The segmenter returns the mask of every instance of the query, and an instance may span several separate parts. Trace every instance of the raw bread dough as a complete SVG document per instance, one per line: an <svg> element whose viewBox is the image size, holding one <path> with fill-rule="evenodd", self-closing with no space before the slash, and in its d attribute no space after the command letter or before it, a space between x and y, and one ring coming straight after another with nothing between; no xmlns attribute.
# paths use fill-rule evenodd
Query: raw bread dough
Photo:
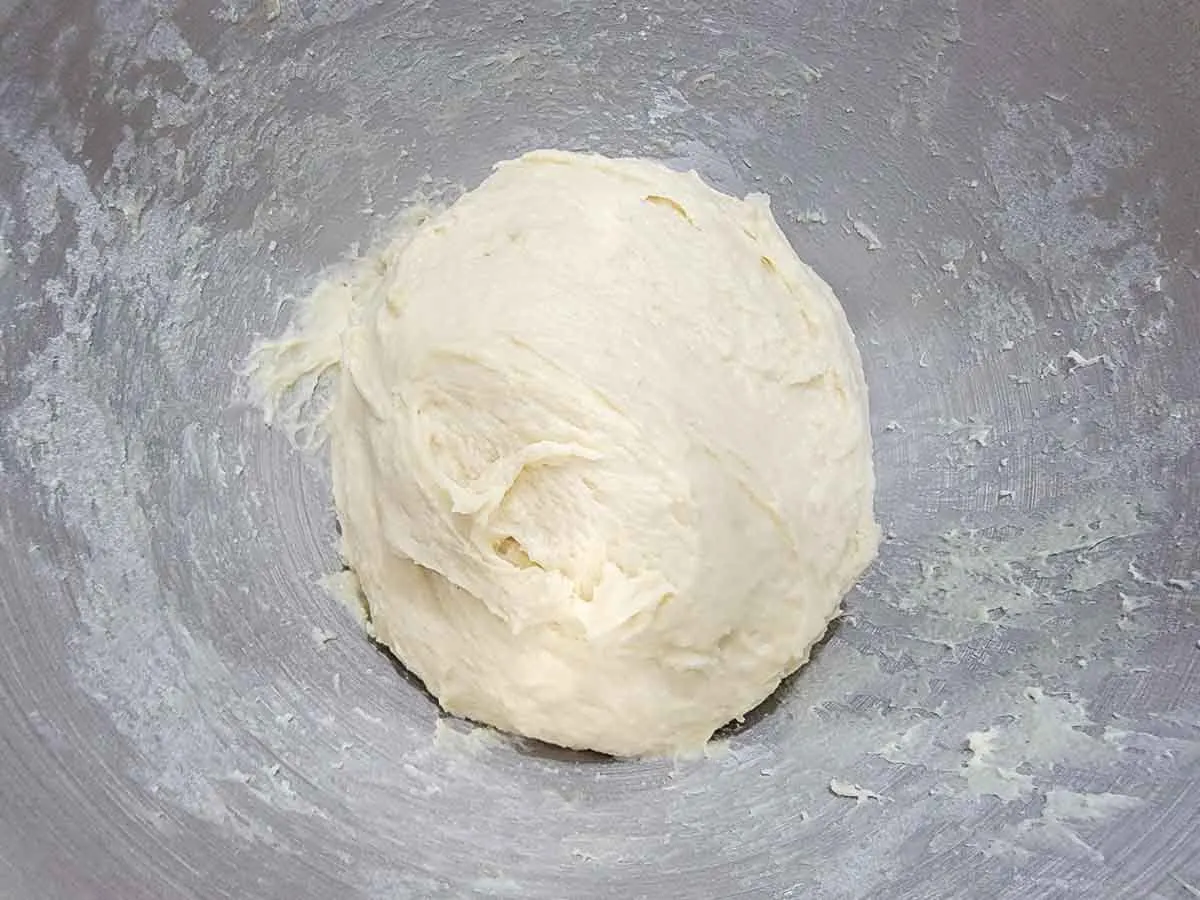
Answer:
<svg viewBox="0 0 1200 900"><path fill-rule="evenodd" d="M539 150L499 166L482 185L316 291L296 331L255 351L253 373L268 407L330 372L337 378L325 421L346 560L359 578L377 639L393 650L450 712L549 742L624 756L663 755L700 749L715 729L763 701L807 656L877 547L866 386L852 334L832 290L794 254L760 194L741 200L714 191L697 176L647 161Z"/></svg>

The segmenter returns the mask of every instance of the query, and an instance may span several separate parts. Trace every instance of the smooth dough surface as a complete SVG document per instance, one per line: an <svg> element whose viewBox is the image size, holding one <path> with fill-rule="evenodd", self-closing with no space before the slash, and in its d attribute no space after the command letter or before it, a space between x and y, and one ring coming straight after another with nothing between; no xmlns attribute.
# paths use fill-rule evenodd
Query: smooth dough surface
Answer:
<svg viewBox="0 0 1200 900"><path fill-rule="evenodd" d="M666 755L699 749L717 728L757 705L803 662L877 548L866 387L853 336L833 291L793 252L760 194L737 200L656 162L537 150L499 166L483 184L316 291L294 332L255 351L253 376L268 405L330 373L336 381L323 425L329 441L344 557L359 578L377 640L389 646L451 713L556 744L625 756Z"/></svg>

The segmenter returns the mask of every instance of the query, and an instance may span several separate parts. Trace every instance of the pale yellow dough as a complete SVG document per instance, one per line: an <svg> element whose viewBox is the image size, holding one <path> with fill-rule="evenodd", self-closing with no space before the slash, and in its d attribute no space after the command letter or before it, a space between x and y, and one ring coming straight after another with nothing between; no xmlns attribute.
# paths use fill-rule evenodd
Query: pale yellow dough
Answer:
<svg viewBox="0 0 1200 900"><path fill-rule="evenodd" d="M252 374L268 409L327 372L336 380L325 420L345 559L360 579L377 639L392 649L450 712L549 742L624 756L667 755L700 749L715 729L758 704L807 657L877 547L866 386L852 334L831 288L795 256L760 194L739 200L655 162L538 150L503 164L479 187L316 291L294 332L255 351Z"/></svg>

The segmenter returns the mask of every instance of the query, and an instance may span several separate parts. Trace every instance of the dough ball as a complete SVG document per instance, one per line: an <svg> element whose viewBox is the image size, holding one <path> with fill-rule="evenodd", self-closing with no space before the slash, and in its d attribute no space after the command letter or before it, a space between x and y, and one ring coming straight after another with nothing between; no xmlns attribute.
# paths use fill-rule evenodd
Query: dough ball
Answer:
<svg viewBox="0 0 1200 900"><path fill-rule="evenodd" d="M625 756L666 755L699 749L717 728L761 703L807 656L877 547L866 386L852 334L833 291L793 252L760 195L737 200L655 162L539 150L498 166L484 183L315 296L304 330L288 344L289 365L265 365L269 391L328 365L337 368L336 390L326 420L345 558L360 580L376 637L420 677L447 711L559 745Z"/></svg>

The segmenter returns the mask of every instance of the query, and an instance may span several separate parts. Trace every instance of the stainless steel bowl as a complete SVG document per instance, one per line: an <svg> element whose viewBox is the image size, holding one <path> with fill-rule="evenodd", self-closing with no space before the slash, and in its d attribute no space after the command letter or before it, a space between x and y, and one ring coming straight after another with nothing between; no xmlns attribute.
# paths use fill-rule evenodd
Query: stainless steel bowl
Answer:
<svg viewBox="0 0 1200 900"><path fill-rule="evenodd" d="M1162 0L725 2L368 2L364 0L3 0L0 24L0 896L16 898L869 897L1195 897L1200 866L1200 4ZM872 392L884 549L815 660L698 761L622 762L556 750L443 719L421 687L369 643L318 580L338 567L325 461L297 451L248 407L238 369L255 335L277 333L323 268L375 239L413 198L446 199L481 180L491 162L540 145L667 158L731 192L765 191L799 252L835 286L859 335Z"/></svg>

